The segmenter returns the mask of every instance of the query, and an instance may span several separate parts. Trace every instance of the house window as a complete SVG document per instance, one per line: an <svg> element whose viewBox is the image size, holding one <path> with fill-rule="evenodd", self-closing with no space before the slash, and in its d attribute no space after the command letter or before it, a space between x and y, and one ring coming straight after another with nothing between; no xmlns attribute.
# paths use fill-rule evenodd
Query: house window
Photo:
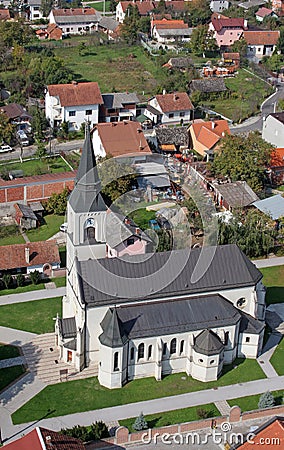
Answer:
<svg viewBox="0 0 284 450"><path fill-rule="evenodd" d="M174 118L174 113L169 113L169 118Z"/></svg>
<svg viewBox="0 0 284 450"><path fill-rule="evenodd" d="M170 354L175 354L176 352L176 347L177 343L176 338L174 338L171 340L170 347Z"/></svg>
<svg viewBox="0 0 284 450"><path fill-rule="evenodd" d="M127 246L133 245L134 243L134 238L128 238L127 241Z"/></svg>
<svg viewBox="0 0 284 450"><path fill-rule="evenodd" d="M224 345L228 345L229 337L229 332L225 332L224 341Z"/></svg>
<svg viewBox="0 0 284 450"><path fill-rule="evenodd" d="M130 351L130 360L134 360L134 347L132 347Z"/></svg>
<svg viewBox="0 0 284 450"><path fill-rule="evenodd" d="M107 108L107 113L115 113L115 109L111 108L109 108L108 110Z"/></svg>
<svg viewBox="0 0 284 450"><path fill-rule="evenodd" d="M141 359L145 358L144 357L144 343L140 343L142 344L139 344L138 349L138 360Z"/></svg>
<svg viewBox="0 0 284 450"><path fill-rule="evenodd" d="M184 350L184 340L181 340L180 345L180 354L183 354Z"/></svg>
<svg viewBox="0 0 284 450"><path fill-rule="evenodd" d="M76 116L76 111L69 111L69 117L73 117Z"/></svg>
<svg viewBox="0 0 284 450"><path fill-rule="evenodd" d="M199 359L198 361L199 363L203 363L203 359Z"/></svg>
<svg viewBox="0 0 284 450"><path fill-rule="evenodd" d="M214 362L216 361L212 360L210 361L210 365L214 364Z"/></svg>
<svg viewBox="0 0 284 450"><path fill-rule="evenodd" d="M245 342L248 343L250 342L250 337L246 337Z"/></svg>
<svg viewBox="0 0 284 450"><path fill-rule="evenodd" d="M148 350L148 361L152 356L152 345L149 345Z"/></svg>
<svg viewBox="0 0 284 450"><path fill-rule="evenodd" d="M118 363L118 354L119 356L118 352L115 352L114 355L114 360L113 369L114 371L118 371L119 370Z"/></svg>
<svg viewBox="0 0 284 450"><path fill-rule="evenodd" d="M67 354L67 362L72 362L72 351L69 351L68 349Z"/></svg>
<svg viewBox="0 0 284 450"><path fill-rule="evenodd" d="M243 298L238 299L236 305L238 308L242 308L246 305L247 301L246 298L242 297Z"/></svg>
<svg viewBox="0 0 284 450"><path fill-rule="evenodd" d="M92 115L92 110L86 110L85 113L85 115Z"/></svg>
<svg viewBox="0 0 284 450"><path fill-rule="evenodd" d="M165 356L167 352L167 343L164 343L163 346L163 356Z"/></svg>

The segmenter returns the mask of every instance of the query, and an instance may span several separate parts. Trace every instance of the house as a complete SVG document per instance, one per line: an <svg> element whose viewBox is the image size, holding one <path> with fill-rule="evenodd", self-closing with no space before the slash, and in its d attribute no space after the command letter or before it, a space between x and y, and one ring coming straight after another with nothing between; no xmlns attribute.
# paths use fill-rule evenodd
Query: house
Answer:
<svg viewBox="0 0 284 450"><path fill-rule="evenodd" d="M247 21L243 18L229 18L225 16L218 14L214 13L211 18L208 30L212 32L213 36L216 40L217 46L220 48L226 47L230 47L235 41L239 40L244 30L247 30Z"/></svg>
<svg viewBox="0 0 284 450"><path fill-rule="evenodd" d="M187 150L189 145L189 137L187 127L174 127L172 128L167 127L163 128L156 128L155 131L156 136L157 144L159 148L162 153L166 153L170 152L172 153L181 152L181 153Z"/></svg>
<svg viewBox="0 0 284 450"><path fill-rule="evenodd" d="M0 9L0 21L9 21L11 18L9 9Z"/></svg>
<svg viewBox="0 0 284 450"><path fill-rule="evenodd" d="M97 82L90 82L78 83L75 81L69 84L64 84L48 85L45 98L45 114L51 125L54 128L60 127L63 122L68 122L70 130L79 130L81 126L87 119L93 126L99 122L99 108L103 103L103 101L99 87Z"/></svg>
<svg viewBox="0 0 284 450"><path fill-rule="evenodd" d="M28 274L36 270L45 275L52 276L52 270L60 268L60 257L56 240L49 240L47 241L31 242L23 244L18 244L2 246L1 250L0 273L10 272L11 273L26 273Z"/></svg>
<svg viewBox="0 0 284 450"><path fill-rule="evenodd" d="M104 16L102 16L98 24L98 31L101 31L105 33L110 41L117 40L119 37L119 22L110 17Z"/></svg>
<svg viewBox="0 0 284 450"><path fill-rule="evenodd" d="M32 117L26 110L22 105L15 103L11 103L0 107L0 112L3 112L8 118L11 123L16 125L21 128L20 125L25 125L30 126L30 122L32 118Z"/></svg>
<svg viewBox="0 0 284 450"><path fill-rule="evenodd" d="M17 203L14 205L15 211L15 219L18 224L24 229L28 230L32 228L36 228L38 225L39 220L37 216L33 210L30 206L23 204Z"/></svg>
<svg viewBox="0 0 284 450"><path fill-rule="evenodd" d="M278 17L277 14L275 14L273 10L265 7L261 7L255 14L255 17L258 22L263 22L264 19L268 17L273 17L277 18Z"/></svg>
<svg viewBox="0 0 284 450"><path fill-rule="evenodd" d="M61 40L62 38L62 30L55 24L49 24L46 28L42 28L38 30L36 30L36 34L39 39L44 40L42 39L57 40Z"/></svg>
<svg viewBox="0 0 284 450"><path fill-rule="evenodd" d="M278 194L262 200L259 200L253 203L253 206L268 216L273 220L277 220L284 216L284 198L280 195L282 194Z"/></svg>
<svg viewBox="0 0 284 450"><path fill-rule="evenodd" d="M225 66L234 66L236 69L239 68L240 64L240 54L237 52L233 52L227 53L229 52L224 52L222 55L222 61Z"/></svg>
<svg viewBox="0 0 284 450"><path fill-rule="evenodd" d="M82 8L56 9L52 9L49 15L49 24L56 24L63 31L63 35L76 34L84 34L93 32L98 30L98 24L100 20L101 16L94 8L88 7Z"/></svg>
<svg viewBox="0 0 284 450"><path fill-rule="evenodd" d="M138 10L140 17L144 17L149 15L150 12L154 9L155 9L156 5L154 1L150 1L147 0L140 2L125 1L121 1L117 4L116 11L116 21L123 23L125 18L126 12L129 5L135 6L139 9Z"/></svg>
<svg viewBox="0 0 284 450"><path fill-rule="evenodd" d="M274 148L272 151L271 156L271 160L266 172L271 182L275 183L279 185L283 184L284 180L284 148Z"/></svg>
<svg viewBox="0 0 284 450"><path fill-rule="evenodd" d="M40 19L45 18L42 13L41 4L41 0L28 0L27 5L28 6L27 15L29 20L32 21Z"/></svg>
<svg viewBox="0 0 284 450"><path fill-rule="evenodd" d="M277 113L272 113L267 116L263 122L262 134L262 138L266 141L277 147L281 148L283 146L284 138L284 112Z"/></svg>
<svg viewBox="0 0 284 450"><path fill-rule="evenodd" d="M186 69L192 68L194 67L194 63L192 59L188 57L172 57L174 58L170 58L168 62L162 66L169 69L178 70L183 71L181 72L188 70Z"/></svg>
<svg viewBox="0 0 284 450"><path fill-rule="evenodd" d="M159 43L165 44L178 41L182 41L184 42L189 41L192 33L192 29L188 27L188 25L182 20L168 20L164 18L160 20L151 20L151 34L152 38L156 40Z"/></svg>
<svg viewBox="0 0 284 450"><path fill-rule="evenodd" d="M205 95L225 92L227 91L227 87L226 86L223 78L219 78L215 77L217 78L210 78L198 79L192 80L189 84L189 89L190 93L197 91Z"/></svg>
<svg viewBox="0 0 284 450"><path fill-rule="evenodd" d="M122 122L101 123L97 124L93 131L92 138L95 154L96 156L105 157L106 155L110 155L114 157L119 157L124 155L145 154L151 153L151 151L146 140L140 123L131 121L120 121Z"/></svg>
<svg viewBox="0 0 284 450"><path fill-rule="evenodd" d="M253 442L253 446L262 446L268 450L273 450L277 445L279 449L284 446L284 417L275 416L271 418L251 433L251 436L248 435L242 443L236 444L229 448L229 450L249 450Z"/></svg>
<svg viewBox="0 0 284 450"><path fill-rule="evenodd" d="M56 319L55 330L61 359L80 372L89 365L97 369L100 384L108 388L118 388L130 380L153 376L159 381L165 374L184 372L201 381L215 380L222 372L224 364L230 364L238 357L257 358L261 351L265 325L265 289L262 283L262 274L236 245L197 248L188 253L188 249L169 252L128 255L118 258L105 258L107 241L106 236L108 213L101 194L101 187L88 128L74 189L68 201L67 214L68 229L67 236L67 268L68 278L66 295L62 301L62 316Z"/></svg>
<svg viewBox="0 0 284 450"><path fill-rule="evenodd" d="M284 1L282 0L272 0L271 3L271 7L273 11L277 13L278 16L282 16L284 11Z"/></svg>
<svg viewBox="0 0 284 450"><path fill-rule="evenodd" d="M191 119L194 108L189 97L186 92L168 93L159 94L155 96L148 100L148 104L144 114L155 124L188 123Z"/></svg>
<svg viewBox="0 0 284 450"><path fill-rule="evenodd" d="M233 211L237 209L242 209L251 205L256 201L259 200L258 197L250 187L245 181L237 181L235 182L214 182L212 185L214 189L214 203L218 206L222 207L229 211Z"/></svg>
<svg viewBox="0 0 284 450"><path fill-rule="evenodd" d="M10 443L6 444L5 447L9 450L46 450L50 449L63 450L85 450L85 446L81 440L70 436L64 435L60 433L41 427L36 427L31 431L27 434Z"/></svg>
<svg viewBox="0 0 284 450"><path fill-rule="evenodd" d="M238 4L238 7L242 8L247 11L248 10L251 8L254 8L264 6L262 5L266 4L266 0L247 0L249 1L242 2Z"/></svg>
<svg viewBox="0 0 284 450"><path fill-rule="evenodd" d="M216 13L220 13L224 10L228 9L230 5L230 2L227 0L211 0L210 3L210 8L212 12Z"/></svg>
<svg viewBox="0 0 284 450"><path fill-rule="evenodd" d="M252 59L259 60L264 56L271 56L276 49L277 42L280 36L280 31L244 31L242 36L247 43L247 57Z"/></svg>
<svg viewBox="0 0 284 450"><path fill-rule="evenodd" d="M135 93L124 92L126 93L110 93L102 94L103 103L100 109L100 122L118 122L124 120L132 120L136 118L136 111L137 105L140 101Z"/></svg>
<svg viewBox="0 0 284 450"><path fill-rule="evenodd" d="M230 131L227 120L221 120L207 121L199 120L193 122L189 127L189 132L191 143L192 148L202 156L208 161L213 159L214 153L219 146L220 145L220 141L226 134L230 134Z"/></svg>

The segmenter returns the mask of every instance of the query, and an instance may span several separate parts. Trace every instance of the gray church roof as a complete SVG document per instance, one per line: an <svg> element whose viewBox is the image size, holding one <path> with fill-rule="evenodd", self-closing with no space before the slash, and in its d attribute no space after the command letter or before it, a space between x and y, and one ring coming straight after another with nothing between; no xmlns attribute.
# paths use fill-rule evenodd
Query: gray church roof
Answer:
<svg viewBox="0 0 284 450"><path fill-rule="evenodd" d="M86 134L81 157L80 162L75 181L75 186L69 198L69 204L75 212L84 212L105 211L107 208L101 195L101 185L98 173L95 155L91 138L89 123L86 126Z"/></svg>
<svg viewBox="0 0 284 450"><path fill-rule="evenodd" d="M64 339L67 338L72 338L76 337L76 324L75 317L69 317L71 318L67 318L59 319L58 325L59 323L59 329L60 333Z"/></svg>
<svg viewBox="0 0 284 450"><path fill-rule="evenodd" d="M103 328L103 333L99 337L101 344L110 347L114 348L123 346L127 339L125 334L120 320L117 314L116 308L108 310L101 324L102 330Z"/></svg>
<svg viewBox="0 0 284 450"><path fill-rule="evenodd" d="M265 323L258 320L247 314L243 312L241 312L242 319L241 320L240 329L240 333L256 334L260 334L260 333L265 326Z"/></svg>
<svg viewBox="0 0 284 450"><path fill-rule="evenodd" d="M140 230L138 226L130 219L125 220L126 218L122 215L118 213L112 211L107 214L106 221L106 243L112 248L114 248L125 241L129 238L133 236L139 237L141 239L148 242L152 242L148 235Z"/></svg>
<svg viewBox="0 0 284 450"><path fill-rule="evenodd" d="M224 346L220 339L215 333L210 330L207 329L203 331L196 337L195 342L193 348L196 352L209 356L218 354L223 350Z"/></svg>
<svg viewBox="0 0 284 450"><path fill-rule="evenodd" d="M221 246L179 250L168 252L154 253L142 255L125 256L118 258L103 258L98 260L76 261L82 291L82 300L90 306L109 305L138 301L142 298L151 299L182 295L190 295L254 285L262 279L262 274L235 244ZM196 280L191 278L198 273Z"/></svg>

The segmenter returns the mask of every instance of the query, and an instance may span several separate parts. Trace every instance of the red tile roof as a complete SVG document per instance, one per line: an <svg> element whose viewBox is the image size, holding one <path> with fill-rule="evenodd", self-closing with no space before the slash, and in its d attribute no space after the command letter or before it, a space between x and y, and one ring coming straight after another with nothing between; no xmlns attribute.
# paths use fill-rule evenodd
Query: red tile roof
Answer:
<svg viewBox="0 0 284 450"><path fill-rule="evenodd" d="M273 12L272 9L267 8L263 7L259 9L255 14L255 15L263 18L269 15Z"/></svg>
<svg viewBox="0 0 284 450"><path fill-rule="evenodd" d="M141 123L130 121L121 121L123 122L103 123L96 125L95 130L97 129L100 138L106 152L114 157L135 153L152 153L148 145L142 130Z"/></svg>
<svg viewBox="0 0 284 450"><path fill-rule="evenodd" d="M54 431L43 428L39 428L37 427L26 435L11 443L6 445L7 450L45 450L50 447L59 450L85 450L84 444L78 439L68 436L63 435Z"/></svg>
<svg viewBox="0 0 284 450"><path fill-rule="evenodd" d="M213 25L215 30L218 32L222 30L222 28L236 29L243 28L241 29L246 29L245 24L245 19L241 18L229 18L221 15L219 19L217 15L212 15L211 19L212 25Z"/></svg>
<svg viewBox="0 0 284 450"><path fill-rule="evenodd" d="M53 9L52 12L54 16L54 17L59 16L64 16L69 17L67 16L72 16L85 15L83 16L90 15L94 15L96 14L96 10L95 9L90 7L91 8L78 8L58 9Z"/></svg>
<svg viewBox="0 0 284 450"><path fill-rule="evenodd" d="M103 104L103 101L99 87L97 82L88 82L78 83L74 82L69 84L63 84L49 85L47 86L49 94L52 96L58 96L60 100L61 106L71 106L90 105Z"/></svg>
<svg viewBox="0 0 284 450"><path fill-rule="evenodd" d="M60 27L59 27L55 24L49 24L47 28L46 29L47 34L48 32L49 39L53 39L58 40L62 39L62 31Z"/></svg>
<svg viewBox="0 0 284 450"><path fill-rule="evenodd" d="M273 167L280 167L284 166L284 148L274 148L272 151L271 156L271 160L270 165Z"/></svg>
<svg viewBox="0 0 284 450"><path fill-rule="evenodd" d="M259 431L255 430L255 436L249 440L251 442L247 442L237 447L241 450L256 448L260 448L264 450L272 450L276 448L283 449L284 447L284 417L275 417L266 425L261 426ZM253 445L251 444L253 440Z"/></svg>
<svg viewBox="0 0 284 450"><path fill-rule="evenodd" d="M280 31L243 31L243 36L246 41L248 45L276 45L280 35Z"/></svg>
<svg viewBox="0 0 284 450"><path fill-rule="evenodd" d="M226 133L230 135L230 130L228 124L226 120L215 120L215 121L192 123L190 129L195 135L197 141L198 141L208 149L213 148L217 143Z"/></svg>
<svg viewBox="0 0 284 450"><path fill-rule="evenodd" d="M161 109L164 113L174 111L192 110L194 108L189 97L186 92L176 92L178 93L164 94L160 94L155 96L159 105Z"/></svg>
<svg viewBox="0 0 284 450"><path fill-rule="evenodd" d="M5 21L10 19L11 17L10 18L10 13L8 9L1 9L0 12L0 21Z"/></svg>
<svg viewBox="0 0 284 450"><path fill-rule="evenodd" d="M134 5L132 1L124 1L120 2L123 12L126 12L127 9L130 4L133 6L135 6L136 5L138 9L140 15L146 15L156 7L155 3L153 1L149 1L145 0L147 1L137 2Z"/></svg>
<svg viewBox="0 0 284 450"><path fill-rule="evenodd" d="M222 54L224 60L240 60L240 55L237 51L236 53L230 52L224 52L223 55Z"/></svg>
<svg viewBox="0 0 284 450"><path fill-rule="evenodd" d="M153 20L152 23L152 29L155 25L156 29L188 29L188 24L185 24L183 20L168 20L164 18L165 19L159 20Z"/></svg>
<svg viewBox="0 0 284 450"><path fill-rule="evenodd" d="M42 265L46 263L60 263L60 258L57 244L55 240L51 240L47 241L31 242L23 244L18 244L2 246L1 249L0 270L5 270L18 268L25 267L29 267L37 265ZM29 263L27 263L25 255L25 249L29 247Z"/></svg>

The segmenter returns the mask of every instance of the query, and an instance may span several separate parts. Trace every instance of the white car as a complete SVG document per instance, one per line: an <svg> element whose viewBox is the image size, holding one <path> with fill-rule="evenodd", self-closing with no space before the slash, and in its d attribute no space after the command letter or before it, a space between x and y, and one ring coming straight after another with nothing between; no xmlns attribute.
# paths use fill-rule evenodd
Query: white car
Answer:
<svg viewBox="0 0 284 450"><path fill-rule="evenodd" d="M67 232L67 223L63 223L60 227L60 231L65 232Z"/></svg>
<svg viewBox="0 0 284 450"><path fill-rule="evenodd" d="M0 153L8 152L12 152L13 150L14 149L10 146L6 144L4 144L0 146Z"/></svg>

